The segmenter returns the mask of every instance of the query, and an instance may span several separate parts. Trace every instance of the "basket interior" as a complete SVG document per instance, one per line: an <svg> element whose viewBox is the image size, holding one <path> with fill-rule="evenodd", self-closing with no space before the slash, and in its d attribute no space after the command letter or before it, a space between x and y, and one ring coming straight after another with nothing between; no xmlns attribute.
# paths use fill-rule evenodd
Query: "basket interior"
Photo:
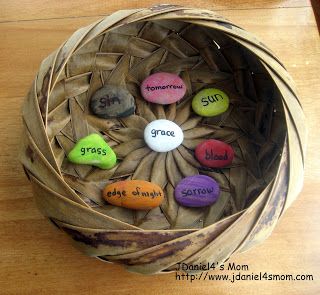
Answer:
<svg viewBox="0 0 320 295"><path fill-rule="evenodd" d="M286 133L286 126L281 96L273 81L257 57L224 33L217 30L180 21L160 20L128 24L103 33L76 50L70 57L49 98L47 109L43 111L46 123L48 137L65 181L93 210L144 229L193 229L207 226L249 207L276 174ZM147 211L136 211L107 204L102 198L101 191L106 184L125 179L142 179L158 183L164 189L165 199L161 207ZM136 99L136 114L122 119L101 119L91 114L89 107L90 97L105 84L119 85L127 88ZM71 164L65 157L79 139L92 133L100 133L117 152L119 164L113 170L103 170L91 166ZM218 202L208 207L198 208L188 208L178 205L174 199L173 192L177 182L184 177L198 173L211 176L220 183L221 194ZM161 71L175 73L180 75L187 86L187 94L179 103L163 106L148 103L140 96L139 84L149 75ZM157 153L150 150L143 141L143 131L145 123L161 118L166 118L175 122L183 129L185 139L178 149L165 153ZM232 146L235 152L235 157L231 166L221 169L200 168L194 157L194 149L197 144L207 138L222 140ZM230 106L227 112L211 118L200 118L191 111L191 99L200 90L208 87L218 88L229 94Z"/></svg>

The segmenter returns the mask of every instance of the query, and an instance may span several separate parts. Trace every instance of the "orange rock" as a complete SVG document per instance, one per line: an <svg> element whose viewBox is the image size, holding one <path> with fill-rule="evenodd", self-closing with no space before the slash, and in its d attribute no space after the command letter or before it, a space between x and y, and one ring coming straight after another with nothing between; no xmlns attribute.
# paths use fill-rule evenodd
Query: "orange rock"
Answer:
<svg viewBox="0 0 320 295"><path fill-rule="evenodd" d="M164 196L162 189L157 185L150 182L145 181L141 180L129 180L125 181L121 181L110 184L105 187L103 191L103 198L108 202L113 205L129 208L131 209L146 210L154 208L158 206L162 203Z"/></svg>

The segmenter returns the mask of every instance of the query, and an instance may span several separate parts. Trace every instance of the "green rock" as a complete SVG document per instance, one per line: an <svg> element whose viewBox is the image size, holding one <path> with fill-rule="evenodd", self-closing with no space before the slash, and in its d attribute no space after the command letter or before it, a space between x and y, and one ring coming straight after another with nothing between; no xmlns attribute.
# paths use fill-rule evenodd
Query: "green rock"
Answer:
<svg viewBox="0 0 320 295"><path fill-rule="evenodd" d="M209 89L204 89L197 93L194 97L192 101L192 107L195 113L201 116L206 117L210 117L218 115L225 112L229 106L229 98L226 93L218 89L214 88L207 88Z"/></svg>
<svg viewBox="0 0 320 295"><path fill-rule="evenodd" d="M69 153L67 157L69 161L78 164L85 164L94 166L98 167L102 169L110 169L114 167L117 160L116 155L113 150L112 150L101 136L97 134L92 134L79 140L74 147Z"/></svg>

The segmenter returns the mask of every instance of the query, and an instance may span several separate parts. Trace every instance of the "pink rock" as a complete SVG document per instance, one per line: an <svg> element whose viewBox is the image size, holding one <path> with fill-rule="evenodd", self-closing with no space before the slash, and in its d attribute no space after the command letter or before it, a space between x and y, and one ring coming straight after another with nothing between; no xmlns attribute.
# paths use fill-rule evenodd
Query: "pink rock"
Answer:
<svg viewBox="0 0 320 295"><path fill-rule="evenodd" d="M162 104L164 105L174 103L180 100L185 95L186 91L186 86L181 78L177 75L170 73L163 72L159 72L149 76L142 82L141 87L141 93L144 98L148 101L153 103Z"/></svg>

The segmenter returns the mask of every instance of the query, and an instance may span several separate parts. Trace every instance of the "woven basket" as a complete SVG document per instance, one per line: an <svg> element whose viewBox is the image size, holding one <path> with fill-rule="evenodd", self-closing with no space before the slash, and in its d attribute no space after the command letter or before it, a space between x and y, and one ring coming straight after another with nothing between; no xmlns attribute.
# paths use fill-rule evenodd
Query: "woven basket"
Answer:
<svg viewBox="0 0 320 295"><path fill-rule="evenodd" d="M43 61L23 108L23 130L21 160L33 188L36 202L41 212L72 238L76 246L86 254L110 262L124 264L129 271L150 274L174 270L178 263L196 264L212 262L223 263L234 253L242 252L259 243L269 236L281 215L297 196L302 186L306 133L305 120L292 79L274 54L254 36L211 11L167 5L160 5L152 8L120 11L75 32L65 43ZM164 188L165 199L160 208L147 211L135 211L109 205L101 198L101 191L105 184L124 179L144 179L157 183ZM106 83L126 87L135 98L136 114L126 118L107 120L93 116L88 107L90 96ZM209 175L219 182L221 189L220 200L210 207L200 208L186 208L178 205L173 198L174 187L181 178L198 173ZM100 133L117 153L119 165L109 171L84 165L75 165L67 161L66 156L77 140L92 133ZM152 105L142 99L139 90L140 82L150 74L161 71L179 74L187 85L187 95L182 101L168 106ZM179 148L167 153L155 153L146 147L142 137L144 125L158 118L166 118L175 122L183 129L185 139ZM205 138L219 139L231 144L236 154L232 166L221 169L204 169L194 159L193 152L196 145ZM231 104L227 112L218 116L199 120L192 112L190 106L193 95L201 89L212 85L228 93Z"/></svg>

